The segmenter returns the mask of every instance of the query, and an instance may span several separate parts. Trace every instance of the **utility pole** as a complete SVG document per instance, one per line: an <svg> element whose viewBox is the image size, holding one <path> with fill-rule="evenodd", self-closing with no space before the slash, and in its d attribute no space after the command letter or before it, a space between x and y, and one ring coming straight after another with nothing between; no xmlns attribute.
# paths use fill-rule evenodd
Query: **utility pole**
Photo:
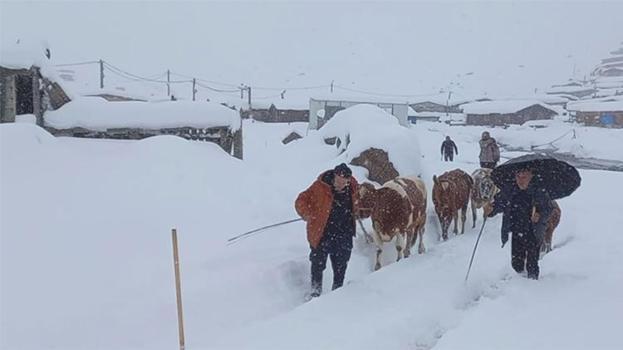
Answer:
<svg viewBox="0 0 623 350"><path fill-rule="evenodd" d="M103 89L104 87L104 69L103 60L101 59L99 60L100 70L100 89Z"/></svg>
<svg viewBox="0 0 623 350"><path fill-rule="evenodd" d="M248 100L248 107L250 111L251 109L251 87L249 86L247 86Z"/></svg>
<svg viewBox="0 0 623 350"><path fill-rule="evenodd" d="M452 91L449 91L446 105L446 116L450 115L449 114L449 101L451 97Z"/></svg>
<svg viewBox="0 0 623 350"><path fill-rule="evenodd" d="M193 78L192 83L192 90L193 88L192 95L192 100L195 101L197 89L196 91L196 80L197 79Z"/></svg>
<svg viewBox="0 0 623 350"><path fill-rule="evenodd" d="M170 96L170 70L167 70L167 96Z"/></svg>
<svg viewBox="0 0 623 350"><path fill-rule="evenodd" d="M334 81L333 79L330 85L330 92L333 93L334 89Z"/></svg>

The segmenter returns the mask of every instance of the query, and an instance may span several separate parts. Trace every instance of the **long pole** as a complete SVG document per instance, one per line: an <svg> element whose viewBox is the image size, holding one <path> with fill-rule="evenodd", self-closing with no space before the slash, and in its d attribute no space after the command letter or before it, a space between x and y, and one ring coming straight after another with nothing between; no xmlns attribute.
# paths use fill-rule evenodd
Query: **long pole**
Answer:
<svg viewBox="0 0 623 350"><path fill-rule="evenodd" d="M178 248L177 237L177 233L176 229L172 229L172 237L173 245L174 261L176 292L177 301L178 321L179 340L180 350L184 350L185 348L184 330L183 323L183 314L181 294L181 287L180 274L179 261Z"/></svg>
<svg viewBox="0 0 623 350"><path fill-rule="evenodd" d="M363 224L361 219L358 218L357 220L364 234L364 235L366 242L366 243L370 243L374 241L373 240L372 236L368 233Z"/></svg>
<svg viewBox="0 0 623 350"><path fill-rule="evenodd" d="M465 279L465 282L467 282L472 265L475 254L479 241L484 229L487 217L484 217L482 226L481 228L471 256L470 260L469 265Z"/></svg>
<svg viewBox="0 0 623 350"><path fill-rule="evenodd" d="M230 243L230 244L233 243L241 238L249 235L256 232L266 229L282 225L303 220L302 218L299 218L295 219L289 220L282 222L265 226L249 231L230 238L226 241Z"/></svg>

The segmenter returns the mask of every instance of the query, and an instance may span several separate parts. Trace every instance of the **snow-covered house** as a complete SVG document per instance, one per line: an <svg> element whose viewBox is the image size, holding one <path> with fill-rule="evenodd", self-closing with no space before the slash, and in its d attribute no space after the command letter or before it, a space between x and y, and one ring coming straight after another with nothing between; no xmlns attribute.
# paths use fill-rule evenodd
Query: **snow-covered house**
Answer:
<svg viewBox="0 0 623 350"><path fill-rule="evenodd" d="M424 112L455 113L460 113L459 104L455 103L451 104L444 104L436 102L430 101L423 101L421 102L411 103L410 106L415 112L420 113Z"/></svg>
<svg viewBox="0 0 623 350"><path fill-rule="evenodd" d="M336 94L330 94L323 96L317 96L309 99L309 129L319 129L339 111L353 106L362 104L367 105L374 105L389 113L398 119L400 125L409 126L408 115L408 110L409 106L406 100L402 100L387 98L383 98L348 96Z"/></svg>
<svg viewBox="0 0 623 350"><path fill-rule="evenodd" d="M551 119L558 114L553 107L535 100L495 100L491 101L486 101L469 103L461 105L463 112L466 116L466 125L491 125L503 126L511 124L522 124L527 121L532 120L538 120Z"/></svg>
<svg viewBox="0 0 623 350"><path fill-rule="evenodd" d="M189 140L206 141L217 143L228 153L242 160L242 135L241 120L238 112L220 104L210 102L174 101L154 102L126 101L110 102L98 97L81 97L70 102L58 110L46 113L43 126L55 136L63 136L118 139L141 139L152 136L161 135L175 135Z"/></svg>
<svg viewBox="0 0 623 350"><path fill-rule="evenodd" d="M251 110L243 110L240 115L244 118L251 118L258 121L267 122L287 123L292 122L309 122L309 111L307 103L287 100L278 100L268 103L254 102Z"/></svg>
<svg viewBox="0 0 623 350"><path fill-rule="evenodd" d="M623 77L623 41L621 47L616 50L610 52L610 57L601 60L601 62L593 71L590 75L597 77Z"/></svg>
<svg viewBox="0 0 623 350"><path fill-rule="evenodd" d="M594 126L618 128L623 128L623 96L616 96L604 98L578 101L573 103L568 104L567 109L575 116L575 120L588 126Z"/></svg>
<svg viewBox="0 0 623 350"><path fill-rule="evenodd" d="M43 125L43 116L46 110L56 110L71 100L63 89L56 81L54 72L44 50L38 51L20 50L8 52L4 51L0 54L0 123L15 122L16 116L27 114L34 115L38 125Z"/></svg>
<svg viewBox="0 0 623 350"><path fill-rule="evenodd" d="M582 82L571 80L564 84L560 84L554 85L546 91L546 94L555 95L570 95L574 96L578 98L583 98L588 96L592 96L597 90L592 86L588 86Z"/></svg>

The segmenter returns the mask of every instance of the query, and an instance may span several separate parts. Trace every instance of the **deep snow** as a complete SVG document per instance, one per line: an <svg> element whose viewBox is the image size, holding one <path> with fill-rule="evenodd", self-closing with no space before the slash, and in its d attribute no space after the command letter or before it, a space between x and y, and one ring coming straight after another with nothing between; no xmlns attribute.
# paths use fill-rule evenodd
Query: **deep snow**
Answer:
<svg viewBox="0 0 623 350"><path fill-rule="evenodd" d="M623 343L616 329L623 319L623 276L620 272L623 239L619 233L623 174L599 171L581 171L583 184L575 194L560 202L564 217L554 236L554 250L541 261L542 277L537 283L515 274L509 266L509 247L500 250L499 236L500 216L487 223L468 284L462 283L481 220L473 230L470 217L466 233L439 244L437 237L438 226L430 203L425 239L427 252L393 264L395 250L385 249L382 270L372 273L374 249L358 237L343 288L304 304L309 278L308 248L302 222L279 227L226 246L226 239L248 229L294 218L293 199L322 171L345 159L334 146L328 146L314 133L284 146L280 140L293 130L305 134L305 123L272 124L244 121L245 161L234 160L214 145L186 141L173 137L156 137L137 142L54 138L32 124L0 125L0 149L1 349L168 349L178 346L170 228L179 229L187 349L254 349L483 349L620 349ZM432 174L459 167L471 173L477 166L479 127L450 127L439 123L421 123L406 131L416 141L423 157L420 163L429 192ZM491 130L498 140L535 144L557 132L555 127L543 136L539 130ZM604 135L621 131L584 128L584 139L609 157L619 156L618 150L597 141ZM439 147L446 133L454 138L460 152L455 163L441 163ZM355 167L355 176L362 180L366 170ZM325 273L326 282L331 278L330 267Z"/></svg>

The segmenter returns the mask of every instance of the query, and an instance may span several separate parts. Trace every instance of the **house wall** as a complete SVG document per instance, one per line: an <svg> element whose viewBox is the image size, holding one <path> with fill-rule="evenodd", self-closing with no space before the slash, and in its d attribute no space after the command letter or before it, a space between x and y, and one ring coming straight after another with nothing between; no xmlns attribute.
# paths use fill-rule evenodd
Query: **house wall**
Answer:
<svg viewBox="0 0 623 350"><path fill-rule="evenodd" d="M520 125L531 120L545 120L552 119L556 114L556 112L548 109L539 105L534 105L514 113L502 114L491 113L493 114L468 114L466 117L466 125L488 125L503 126L513 124Z"/></svg>
<svg viewBox="0 0 623 350"><path fill-rule="evenodd" d="M17 114L31 113L35 115L38 125L43 126L44 120L43 115L47 109L57 109L71 100L57 83L52 82L41 76L38 68L33 66L31 69L11 69L0 67L0 122L14 122Z"/></svg>
<svg viewBox="0 0 623 350"><path fill-rule="evenodd" d="M268 109L253 109L250 111L245 111L240 114L244 118L248 118L252 117L254 120L271 123L309 122L309 110L294 110L290 109L286 110L281 110L274 108Z"/></svg>
<svg viewBox="0 0 623 350"><path fill-rule="evenodd" d="M15 80L13 75L4 75L0 77L0 122L3 123L14 122L16 114L16 93Z"/></svg>
<svg viewBox="0 0 623 350"><path fill-rule="evenodd" d="M623 111L614 111L612 112L576 112L576 121L584 124L588 126L608 127L619 128L623 128ZM604 126L602 116L609 115L614 116L614 124L610 125L605 125Z"/></svg>
<svg viewBox="0 0 623 350"><path fill-rule="evenodd" d="M157 129L129 128L110 128L105 131L96 131L80 127L76 127L67 129L58 129L51 127L44 128L54 136L62 136L88 138L119 139L128 140L138 140L153 136L164 135L174 135L188 140L212 142L218 144L227 153L237 158L242 159L243 153L242 127L236 132L232 133L229 127L217 127L201 129L188 127Z"/></svg>

